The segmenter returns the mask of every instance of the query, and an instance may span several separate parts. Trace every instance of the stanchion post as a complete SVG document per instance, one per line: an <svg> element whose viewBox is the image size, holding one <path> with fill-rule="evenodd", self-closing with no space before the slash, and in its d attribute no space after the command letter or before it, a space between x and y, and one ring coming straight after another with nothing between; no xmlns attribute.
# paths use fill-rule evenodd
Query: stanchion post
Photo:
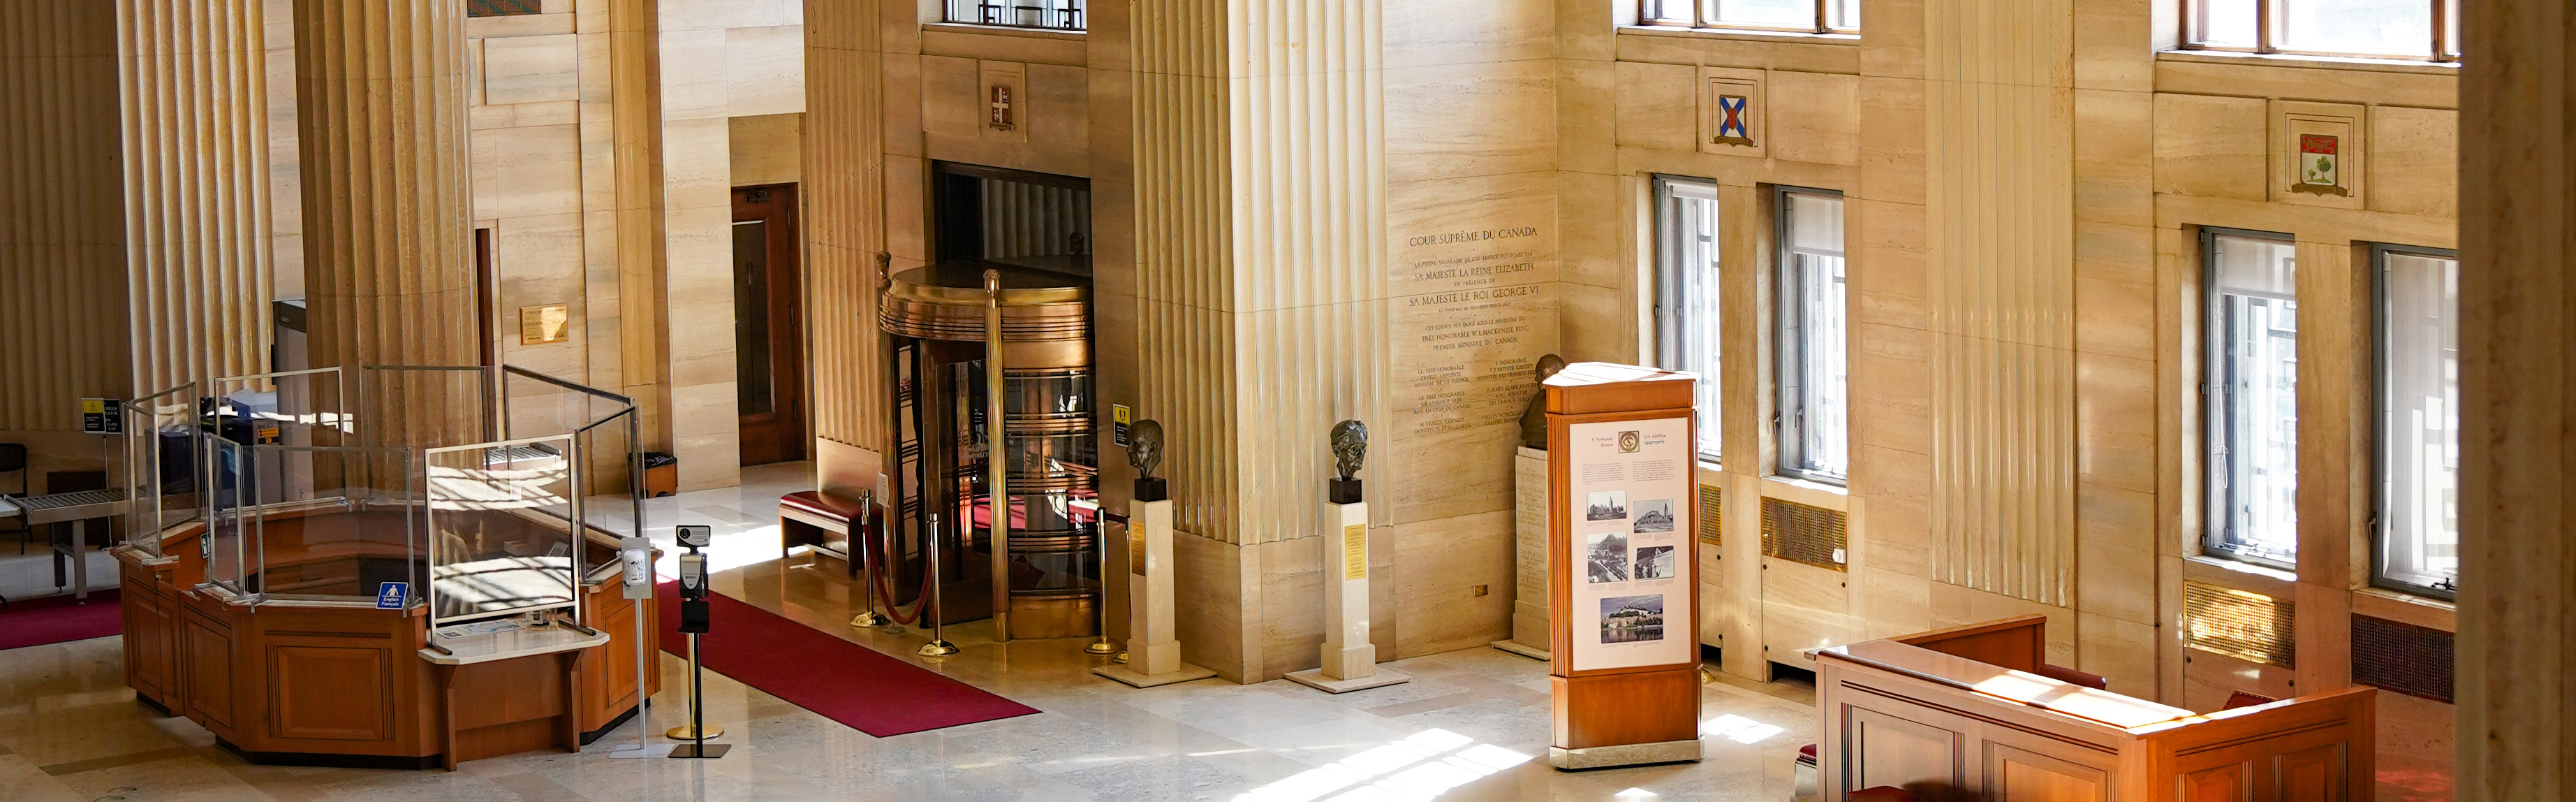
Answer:
<svg viewBox="0 0 2576 802"><path fill-rule="evenodd" d="M931 640L917 649L919 655L932 657L956 654L960 648L944 639L944 616L943 597L940 590L942 578L939 560L939 531L940 517L938 513L930 513L928 535L925 546L929 562L928 587L923 590L930 594L930 606L923 608L921 615L929 617L933 631Z"/></svg>
<svg viewBox="0 0 2576 802"><path fill-rule="evenodd" d="M877 611L874 580L876 575L873 554L875 545L871 520L874 516L873 490L861 490L860 514L852 522L849 544L852 559L859 561L861 568L861 588L864 601L863 610L850 619L849 626L860 628L876 627L889 623L890 619Z"/></svg>
<svg viewBox="0 0 2576 802"><path fill-rule="evenodd" d="M1097 574L1100 592L1097 604L1098 620L1098 632L1095 641L1084 648L1087 653L1095 655L1108 655L1117 651L1108 634L1110 599L1107 589L1109 574L1109 554L1106 537L1105 517L1096 502L1086 502L1076 501L1076 506L1087 508L1091 511L1098 559L1098 569Z"/></svg>

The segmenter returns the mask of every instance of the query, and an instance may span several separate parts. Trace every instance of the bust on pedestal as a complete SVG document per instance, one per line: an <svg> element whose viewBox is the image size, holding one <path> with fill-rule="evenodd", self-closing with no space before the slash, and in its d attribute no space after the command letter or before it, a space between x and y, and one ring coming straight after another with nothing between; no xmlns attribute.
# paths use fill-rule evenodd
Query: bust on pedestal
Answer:
<svg viewBox="0 0 2576 802"><path fill-rule="evenodd" d="M1544 382L1566 367L1562 358L1550 353L1538 359L1535 370L1537 385L1521 419L1521 441L1514 457L1516 485L1515 526L1516 563L1511 638L1490 642L1498 649L1543 661L1552 660L1550 636L1549 578L1550 562L1548 507L1550 503Z"/></svg>
<svg viewBox="0 0 2576 802"><path fill-rule="evenodd" d="M1337 475L1328 485L1329 509L1324 519L1333 529L1325 533L1325 640L1321 647L1321 668L1289 673L1288 679L1336 694L1406 682L1410 676L1377 668L1370 632L1367 540L1368 514L1357 474L1365 458L1367 426L1352 419L1334 425L1331 436Z"/></svg>
<svg viewBox="0 0 2576 802"><path fill-rule="evenodd" d="M1157 421L1143 420L1132 426L1129 461L1139 472L1129 508L1127 531L1131 572L1128 578L1130 622L1127 663L1096 667L1093 673L1136 687L1150 687L1212 677L1215 671L1183 662L1176 631L1172 566L1173 508L1164 479L1152 476L1162 458L1163 432Z"/></svg>

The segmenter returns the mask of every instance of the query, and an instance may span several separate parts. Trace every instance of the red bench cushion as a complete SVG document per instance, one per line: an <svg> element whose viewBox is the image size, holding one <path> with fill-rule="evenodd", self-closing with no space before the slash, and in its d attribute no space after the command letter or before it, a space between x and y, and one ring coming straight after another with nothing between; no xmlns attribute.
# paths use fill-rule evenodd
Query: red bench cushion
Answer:
<svg viewBox="0 0 2576 802"><path fill-rule="evenodd" d="M847 522L864 514L863 506L857 500L813 491L806 491L786 494L779 499L782 511L792 510L811 515Z"/></svg>

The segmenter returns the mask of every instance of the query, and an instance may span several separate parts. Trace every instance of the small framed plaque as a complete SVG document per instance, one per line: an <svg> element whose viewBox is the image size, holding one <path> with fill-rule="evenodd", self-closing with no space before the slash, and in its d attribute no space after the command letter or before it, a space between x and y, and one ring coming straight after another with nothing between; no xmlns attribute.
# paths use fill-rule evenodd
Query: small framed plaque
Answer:
<svg viewBox="0 0 2576 802"><path fill-rule="evenodd" d="M567 303L519 307L522 346L562 342L568 339L568 327L569 309Z"/></svg>

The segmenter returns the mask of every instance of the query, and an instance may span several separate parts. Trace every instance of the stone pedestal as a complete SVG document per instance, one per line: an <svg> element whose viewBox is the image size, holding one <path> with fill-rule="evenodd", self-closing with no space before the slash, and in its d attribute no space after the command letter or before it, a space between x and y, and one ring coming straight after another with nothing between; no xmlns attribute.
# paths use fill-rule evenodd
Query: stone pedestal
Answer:
<svg viewBox="0 0 2576 802"><path fill-rule="evenodd" d="M1549 555L1548 513L1549 493L1547 451L1518 446L1514 469L1517 487L1515 514L1516 569L1511 638L1492 642L1495 648L1543 661L1550 660Z"/></svg>
<svg viewBox="0 0 2576 802"><path fill-rule="evenodd" d="M1325 622L1326 641L1321 646L1321 668L1287 674L1288 679L1336 694L1406 682L1410 676L1377 668L1374 645L1371 640L1367 544L1367 510L1365 502L1331 505L1325 520L1339 522L1336 528L1326 533L1324 594L1326 599Z"/></svg>
<svg viewBox="0 0 2576 802"><path fill-rule="evenodd" d="M1130 637L1127 642L1128 663L1095 668L1093 673L1137 687L1150 687L1212 677L1215 671L1183 662L1176 633L1172 563L1173 533L1173 504L1170 500L1130 502L1128 527Z"/></svg>

